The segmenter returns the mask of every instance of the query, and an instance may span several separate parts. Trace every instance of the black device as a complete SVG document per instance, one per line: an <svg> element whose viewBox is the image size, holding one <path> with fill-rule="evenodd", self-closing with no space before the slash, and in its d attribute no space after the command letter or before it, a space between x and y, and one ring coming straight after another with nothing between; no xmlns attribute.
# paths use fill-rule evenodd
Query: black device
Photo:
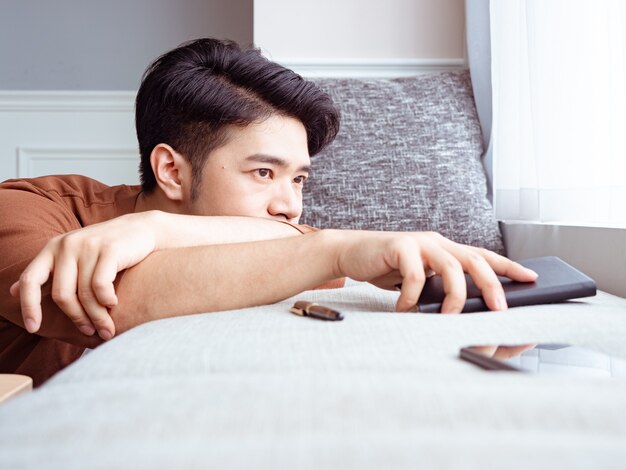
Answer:
<svg viewBox="0 0 626 470"><path fill-rule="evenodd" d="M487 370L498 371L524 372L545 375L587 377L614 377L626 378L626 358L611 355L584 347L567 344L520 344L516 345L488 345L464 347L460 351L460 358Z"/></svg>
<svg viewBox="0 0 626 470"><path fill-rule="evenodd" d="M526 283L513 281L507 277L498 276L504 288L505 296L509 307L559 302L572 299L592 296L596 295L596 284L592 279L559 258L554 256L550 256L518 261L524 266L538 273L537 281ZM417 305L419 311L425 313L437 313L441 311L441 307L445 294L441 276L435 275L427 279ZM469 275L466 275L467 287L467 299L462 313L468 313L488 310L480 291Z"/></svg>

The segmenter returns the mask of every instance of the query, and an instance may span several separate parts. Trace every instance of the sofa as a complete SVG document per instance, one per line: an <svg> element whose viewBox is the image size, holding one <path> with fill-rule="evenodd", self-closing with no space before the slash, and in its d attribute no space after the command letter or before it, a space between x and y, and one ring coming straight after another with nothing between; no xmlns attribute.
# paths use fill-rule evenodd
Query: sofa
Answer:
<svg viewBox="0 0 626 470"><path fill-rule="evenodd" d="M88 353L34 392L14 398L0 407L0 468L268 468L337 469L424 468L623 468L626 461L626 382L623 378L553 377L510 372L487 372L459 359L459 348L473 344L567 343L590 347L626 359L626 300L601 290L593 297L553 304L513 308L507 311L456 315L394 314L396 293L349 280L343 289L308 291L273 305L167 319L143 324ZM321 79L318 83L331 94L342 110L342 130L333 145L313 159L314 172L306 194L303 222L316 226L382 230L435 230L457 241L506 253L508 247L494 219L481 159L484 149L468 72L460 71L389 80ZM345 318L339 322L326 322L290 314L289 309L296 299L310 300L341 311Z"/></svg>

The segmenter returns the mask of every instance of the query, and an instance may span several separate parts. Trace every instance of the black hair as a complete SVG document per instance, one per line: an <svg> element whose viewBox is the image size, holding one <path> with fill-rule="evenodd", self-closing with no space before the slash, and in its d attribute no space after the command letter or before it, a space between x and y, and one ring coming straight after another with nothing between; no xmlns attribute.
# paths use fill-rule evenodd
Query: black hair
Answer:
<svg viewBox="0 0 626 470"><path fill-rule="evenodd" d="M339 129L339 112L328 95L293 71L267 59L255 48L244 49L232 41L203 38L186 43L156 59L145 72L136 99L136 128L141 158L140 173L143 190L149 193L156 188L156 180L150 164L150 155L156 144L166 143L184 156L191 164L193 179L191 197L196 198L203 167L210 152L226 143L231 126L244 126L264 120L273 115L283 115L298 119L306 128L309 154L313 156L333 141Z"/></svg>

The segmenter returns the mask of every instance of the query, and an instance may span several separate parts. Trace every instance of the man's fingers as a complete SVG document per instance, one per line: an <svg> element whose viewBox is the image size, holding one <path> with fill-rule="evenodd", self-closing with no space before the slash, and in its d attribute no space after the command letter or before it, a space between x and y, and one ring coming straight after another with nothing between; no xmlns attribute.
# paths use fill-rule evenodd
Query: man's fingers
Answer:
<svg viewBox="0 0 626 470"><path fill-rule="evenodd" d="M537 273L507 258L485 249L457 244L447 239L442 239L443 246L455 257L459 260L465 272L469 274L481 292L487 306L492 310L503 310L508 308L502 285L496 274L521 282L533 282L537 277Z"/></svg>
<svg viewBox="0 0 626 470"><path fill-rule="evenodd" d="M532 282L537 279L538 275L530 269L525 267L520 264L486 249L470 247L471 250L477 253L487 261L495 273L501 276L504 276L519 282Z"/></svg>
<svg viewBox="0 0 626 470"><path fill-rule="evenodd" d="M20 285L19 291L22 317L25 329L30 333L34 333L38 331L41 325L42 316L41 303L41 287L45 281L40 283L23 276Z"/></svg>
<svg viewBox="0 0 626 470"><path fill-rule="evenodd" d="M118 301L113 284L118 272L118 265L115 257L106 253L102 253L99 258L93 273L92 282L92 288L98 302L102 305L110 308L116 306Z"/></svg>
<svg viewBox="0 0 626 470"><path fill-rule="evenodd" d="M474 250L469 250L461 248L460 252L454 254L461 263L464 269L471 277L475 284L480 290L487 306L491 310L504 310L508 308L502 285L491 266L483 256Z"/></svg>
<svg viewBox="0 0 626 470"><path fill-rule="evenodd" d="M78 271L77 262L73 257L63 254L59 254L57 260L54 271L51 295L53 300L57 305L68 317L77 326L80 331L89 336L94 335L95 329L78 298L76 290L78 282Z"/></svg>
<svg viewBox="0 0 626 470"><path fill-rule="evenodd" d="M26 330L30 333L34 333L38 331L41 325L42 318L41 301L41 291L42 287L47 281L54 266L54 258L52 253L48 250L43 250L34 259L20 276L20 280L11 287L11 291L13 295L19 294L22 317Z"/></svg>
<svg viewBox="0 0 626 470"><path fill-rule="evenodd" d="M97 263L97 252L93 251L93 256L82 256L78 261L78 285L77 283L78 298L82 307L89 318L90 322L96 329L100 337L105 340L111 339L114 334L114 324L106 308L100 304L93 290L93 281ZM77 324L79 328L82 326Z"/></svg>
<svg viewBox="0 0 626 470"><path fill-rule="evenodd" d="M460 266L452 266L446 267L442 272L442 276L444 291L446 295L442 304L441 313L461 313L465 304L467 293L465 277Z"/></svg>
<svg viewBox="0 0 626 470"><path fill-rule="evenodd" d="M425 265L442 276L445 297L441 308L442 313L454 313L462 311L467 295L465 272L469 274L476 285L480 290L487 306L492 310L503 310L508 308L502 285L497 275L506 276L513 280L523 282L532 282L537 278L537 274L519 264L488 250L458 244L437 234L428 233L422 244L418 245ZM397 311L408 311L417 302L424 285L424 270L422 266L418 275L414 265L406 264L400 270L403 277L401 295L397 305ZM406 245L401 248L406 256L410 251ZM405 290L408 281L411 287Z"/></svg>
<svg viewBox="0 0 626 470"><path fill-rule="evenodd" d="M518 263L487 249L458 244L444 237L440 237L439 240L443 247L461 260L467 257L461 253L468 250L480 256L485 259L492 269L497 275L504 276L519 282L530 282L535 281L538 275L530 269L525 267Z"/></svg>
<svg viewBox="0 0 626 470"><path fill-rule="evenodd" d="M412 243L407 243L398 260L398 270L402 276L401 294L396 303L396 310L399 312L407 312L414 309L421 293L423 289L426 278L423 265L419 251L416 245Z"/></svg>
<svg viewBox="0 0 626 470"><path fill-rule="evenodd" d="M446 293L442 306L441 313L460 313L464 306L467 295L467 290L464 272L460 262L446 250L440 247L430 247L423 251L427 257L426 261L430 267L442 277L444 292Z"/></svg>
<svg viewBox="0 0 626 470"><path fill-rule="evenodd" d="M466 256L469 265L474 267L473 271L468 271L472 277L475 283L480 289L486 304L492 310L503 310L508 308L504 291L500 282L495 275L505 276L515 281L522 282L532 282L536 280L538 276L535 272L515 262L486 249L476 248L472 247ZM485 260L488 266L479 267L482 263L481 260Z"/></svg>

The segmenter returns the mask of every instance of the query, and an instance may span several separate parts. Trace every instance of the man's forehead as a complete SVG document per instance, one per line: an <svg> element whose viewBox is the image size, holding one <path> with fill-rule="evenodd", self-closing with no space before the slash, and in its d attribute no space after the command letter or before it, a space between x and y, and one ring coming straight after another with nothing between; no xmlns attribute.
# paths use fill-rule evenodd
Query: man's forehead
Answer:
<svg viewBox="0 0 626 470"><path fill-rule="evenodd" d="M241 164L252 162L270 164L279 167L299 168L306 169L310 166L310 159L308 149L307 133L302 123L294 118L276 115L261 121L242 126L229 126L227 141L219 148L215 149L215 153L230 159L236 159Z"/></svg>

